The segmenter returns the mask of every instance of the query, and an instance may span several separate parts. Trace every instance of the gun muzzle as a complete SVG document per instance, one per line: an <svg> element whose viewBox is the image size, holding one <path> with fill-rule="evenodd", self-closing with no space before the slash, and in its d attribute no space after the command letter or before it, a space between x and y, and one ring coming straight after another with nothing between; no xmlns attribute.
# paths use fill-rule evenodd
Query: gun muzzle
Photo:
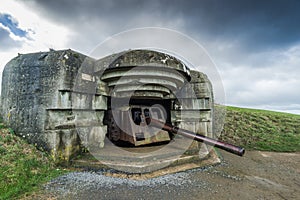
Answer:
<svg viewBox="0 0 300 200"><path fill-rule="evenodd" d="M193 139L200 142L219 148L231 153L235 154L239 156L243 156L245 152L245 149L241 147L237 146L221 141L198 134L196 134L193 132L186 130L167 124L164 123L158 120L148 117L147 116L146 121L148 125L153 126L172 133L174 134L178 134L188 138Z"/></svg>

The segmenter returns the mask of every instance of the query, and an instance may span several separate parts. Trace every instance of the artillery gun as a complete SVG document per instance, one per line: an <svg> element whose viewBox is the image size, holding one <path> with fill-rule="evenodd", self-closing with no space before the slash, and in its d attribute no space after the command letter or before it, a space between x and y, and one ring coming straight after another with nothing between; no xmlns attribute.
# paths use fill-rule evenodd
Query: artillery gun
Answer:
<svg viewBox="0 0 300 200"><path fill-rule="evenodd" d="M109 127L108 132L108 136L110 140L115 141L125 141L137 146L155 143L160 142L166 142L172 140L173 136L177 134L197 141L202 142L208 145L214 146L239 156L243 156L245 152L244 148L237 146L221 141L187 130L179 128L168 123L170 123L166 117L166 115L161 107L154 106L134 105L130 105L132 106L120 108L109 112L108 117L110 121L108 123ZM113 111L115 113L113 118L112 114L113 116Z"/></svg>

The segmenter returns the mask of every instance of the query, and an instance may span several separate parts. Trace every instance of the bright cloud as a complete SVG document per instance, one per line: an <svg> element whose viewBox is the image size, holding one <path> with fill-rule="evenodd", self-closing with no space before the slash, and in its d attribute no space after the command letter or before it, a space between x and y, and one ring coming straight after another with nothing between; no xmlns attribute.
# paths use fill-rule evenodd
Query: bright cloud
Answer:
<svg viewBox="0 0 300 200"><path fill-rule="evenodd" d="M0 36L1 34L1 30L6 31L6 41L0 41L0 69L1 73L6 63L14 57L17 56L17 53L24 53L40 51L46 51L50 48L58 49L67 48L69 47L66 44L68 40L68 36L70 31L66 28L60 25L55 24L49 21L38 15L32 10L26 7L22 4L18 2L9 0L2 0L0 10Z"/></svg>
<svg viewBox="0 0 300 200"><path fill-rule="evenodd" d="M299 77L300 73L300 68L298 67L300 63L300 45L296 45L286 49L274 50L268 52L262 52L251 55L252 59L252 64L250 63L243 65L232 63L226 63L221 70L220 70L226 92L227 101L232 105L260 108L271 109L284 111L296 113L300 113L299 107L300 103L300 92L298 92L300 87L300 81Z"/></svg>

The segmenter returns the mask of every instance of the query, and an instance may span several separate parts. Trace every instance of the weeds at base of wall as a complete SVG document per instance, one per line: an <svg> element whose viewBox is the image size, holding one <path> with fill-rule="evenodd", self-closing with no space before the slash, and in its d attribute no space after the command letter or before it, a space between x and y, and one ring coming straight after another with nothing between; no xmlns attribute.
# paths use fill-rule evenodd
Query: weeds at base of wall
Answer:
<svg viewBox="0 0 300 200"><path fill-rule="evenodd" d="M14 134L13 130L5 127L2 123L0 126L0 200L9 199L13 199L18 198L24 194L31 193L35 191L45 182L66 172L66 171L54 165L49 155L36 149L36 147L27 143L23 140Z"/></svg>

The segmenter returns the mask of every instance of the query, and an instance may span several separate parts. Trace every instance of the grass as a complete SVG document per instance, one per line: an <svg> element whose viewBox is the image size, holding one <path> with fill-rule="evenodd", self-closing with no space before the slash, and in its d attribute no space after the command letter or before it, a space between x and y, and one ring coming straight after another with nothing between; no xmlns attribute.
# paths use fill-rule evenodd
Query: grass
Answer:
<svg viewBox="0 0 300 200"><path fill-rule="evenodd" d="M269 111L263 110L251 109L232 107L226 107L226 118L224 128L222 133L220 139L242 146L246 147L247 149L258 150L272 151L279 152L289 152L300 151L300 115L296 115L292 114Z"/></svg>
<svg viewBox="0 0 300 200"><path fill-rule="evenodd" d="M50 159L47 154L39 151L32 145L30 145L20 138L14 134L12 130L6 127L2 124L0 124L0 200L12 199L16 199L27 194L34 192L39 188L41 184L65 172L63 170L56 167Z"/></svg>

